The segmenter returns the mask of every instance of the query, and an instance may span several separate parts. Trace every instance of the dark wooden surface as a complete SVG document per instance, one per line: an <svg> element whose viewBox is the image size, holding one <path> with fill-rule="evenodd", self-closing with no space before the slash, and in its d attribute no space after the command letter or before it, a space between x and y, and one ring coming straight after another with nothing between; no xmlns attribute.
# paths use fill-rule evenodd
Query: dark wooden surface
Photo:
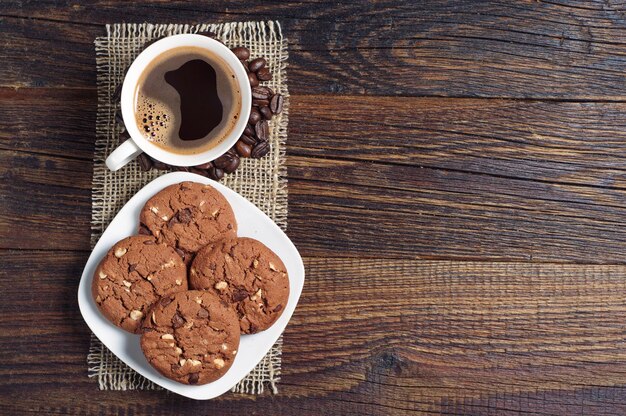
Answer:
<svg viewBox="0 0 626 416"><path fill-rule="evenodd" d="M395 415L414 414L495 415L626 415L626 3L618 1L450 1L310 2L50 1L0 1L0 294L0 414L151 415ZM299 307L285 333L280 394L255 397L228 394L209 402L197 402L159 391L102 391L85 375L89 333L79 314L75 297L79 276L89 253L92 160L96 108L94 40L110 22L211 22L279 18L290 45L289 87L292 95L288 145L289 233L305 258L307 280Z"/></svg>

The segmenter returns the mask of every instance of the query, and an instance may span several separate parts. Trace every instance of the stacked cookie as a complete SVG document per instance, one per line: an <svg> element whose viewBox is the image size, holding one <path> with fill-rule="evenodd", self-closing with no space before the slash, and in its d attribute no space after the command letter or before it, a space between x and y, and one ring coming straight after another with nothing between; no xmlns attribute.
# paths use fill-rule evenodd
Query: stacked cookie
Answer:
<svg viewBox="0 0 626 416"><path fill-rule="evenodd" d="M229 202L211 186L193 182L183 182L166 188L150 198L140 213L139 235L128 237L115 244L98 266L93 277L92 291L95 302L103 315L114 324L130 332L141 335L141 347L149 363L166 377L185 384L204 384L218 379L230 368L236 356L241 334L251 334L268 329L280 316L289 298L289 281L286 269L280 258L265 245L254 239L237 237L237 223Z"/></svg>

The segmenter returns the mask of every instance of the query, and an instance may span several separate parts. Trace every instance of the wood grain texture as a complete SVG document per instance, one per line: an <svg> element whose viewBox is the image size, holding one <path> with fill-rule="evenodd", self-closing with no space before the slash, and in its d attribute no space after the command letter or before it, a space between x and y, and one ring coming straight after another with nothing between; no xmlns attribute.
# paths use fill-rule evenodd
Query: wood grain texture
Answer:
<svg viewBox="0 0 626 416"><path fill-rule="evenodd" d="M0 57L6 64L0 68L0 86L93 86L95 81L93 43L94 36L103 34L102 24L120 21L119 9L123 8L125 22L142 22L147 19L154 22L216 22L271 18L280 20L290 41L290 88L301 93L486 97L622 100L626 98L622 87L626 68L623 47L626 42L626 25L621 4L610 1L591 1L578 4L538 1L489 1L345 2L340 4L325 2L264 2L255 6L235 1L220 3L94 1L87 4L68 4L49 0L41 2L5 1L0 12L0 32L8 39ZM29 54L30 50L47 50L47 54ZM19 58L28 53L29 61Z"/></svg>
<svg viewBox="0 0 626 416"><path fill-rule="evenodd" d="M63 249L86 250L90 249L91 187L92 165L84 161L32 153L0 150L0 231L0 248L30 249Z"/></svg>
<svg viewBox="0 0 626 416"><path fill-rule="evenodd" d="M625 109L621 103L572 103L398 98L301 96L292 98L293 112L289 146L290 206L290 227L300 247L311 255L329 256L337 248L345 256L371 256L373 252L392 257L492 259L546 261L623 262L623 205L626 182L624 138L620 115Z"/></svg>
<svg viewBox="0 0 626 416"><path fill-rule="evenodd" d="M3 123L0 132L0 150L9 150L78 159L90 162L93 158L97 102L95 89L36 88L16 89L0 88L0 119Z"/></svg>
<svg viewBox="0 0 626 416"><path fill-rule="evenodd" d="M0 272L0 289L5 294L0 311L13 319L0 321L1 357L5 365L0 368L0 413L6 414L115 414L156 415L202 413L241 414L242 410L254 414L348 415L461 414L519 414L520 409L532 414L622 414L626 405L626 356L623 352L626 278L626 266L599 265L593 266L543 264L450 262L374 259L306 258L307 281L298 310L286 331L280 397L267 396L254 399L229 394L212 402L196 402L160 392L97 392L97 400L86 402L82 398L96 394L96 385L85 378L84 358L88 345L88 332L77 312L75 294L79 276L88 253L3 250L4 267ZM31 291L19 290L27 284ZM68 388L75 391L67 398ZM28 325L43 321L46 325Z"/></svg>
<svg viewBox="0 0 626 416"><path fill-rule="evenodd" d="M626 301L625 226L626 177L625 122L626 17L623 1L494 1L260 2L213 2L96 0L91 2L7 0L0 5L0 251L0 317L0 415L170 415L174 414L273 415L622 415L626 413ZM89 251L92 158L96 110L94 37L105 34L104 24L122 20L185 23L279 19L289 42L290 123L288 148L289 234L305 257L307 280L299 307L285 333L283 372L278 394L255 397L228 394L209 402L197 402L160 391L102 391L85 375L89 333L78 312L75 290Z"/></svg>
<svg viewBox="0 0 626 416"><path fill-rule="evenodd" d="M618 203L624 196L624 190L536 182L428 168L291 156L288 160L290 183L289 232L302 252L309 255L328 256L339 251L343 257L372 256L454 259L558 261L604 263L622 263L624 250L623 207ZM5 224L18 223L25 227L23 232L0 242L0 246L6 248L88 250L91 174L90 165L81 160L2 150L0 157L4 191L3 208L0 217Z"/></svg>
<svg viewBox="0 0 626 416"><path fill-rule="evenodd" d="M559 184L621 189L626 189L625 149L626 129L623 115L626 111L626 105L622 103L527 101L504 100L350 96L333 97L300 95L291 98L292 111L288 152L296 155L441 169L507 178Z"/></svg>
<svg viewBox="0 0 626 416"><path fill-rule="evenodd" d="M625 150L626 126L621 116L626 110L623 103L524 102L508 100L453 99L397 97L393 98L346 96L330 100L322 96L293 96L288 161L290 184L290 233L304 254L328 256L339 250L342 256L381 256L399 258L463 259L609 263L624 263L625 240L623 203L626 190ZM40 89L0 90L0 114L9 122L0 136L2 171L8 196L0 216L7 224L13 219L29 225L17 239L0 243L6 248L87 249L93 138L93 98L90 90ZM49 189L57 189L55 198L47 204ZM37 210L22 209L34 198Z"/></svg>

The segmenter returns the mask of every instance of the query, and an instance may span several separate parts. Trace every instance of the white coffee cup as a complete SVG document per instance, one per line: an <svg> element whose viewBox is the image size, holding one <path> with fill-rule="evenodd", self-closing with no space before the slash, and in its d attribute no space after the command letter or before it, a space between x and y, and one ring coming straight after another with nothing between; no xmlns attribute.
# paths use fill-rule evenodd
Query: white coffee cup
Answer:
<svg viewBox="0 0 626 416"><path fill-rule="evenodd" d="M237 141L242 134L247 124L251 108L251 90L247 74L239 59L225 45L207 36L191 34L179 34L162 39L147 47L134 61L128 70L123 83L121 94L121 110L123 119L130 138L115 149L106 159L106 165L110 170L115 171L121 168L143 152L155 159L167 164L177 166L195 166L214 160L229 150ZM197 154L181 154L168 151L147 140L137 126L135 119L135 108L134 97L139 80L144 70L155 58L169 50L181 47L199 47L209 51L223 60L230 67L238 85L241 97L241 111L235 124L226 137L214 147Z"/></svg>

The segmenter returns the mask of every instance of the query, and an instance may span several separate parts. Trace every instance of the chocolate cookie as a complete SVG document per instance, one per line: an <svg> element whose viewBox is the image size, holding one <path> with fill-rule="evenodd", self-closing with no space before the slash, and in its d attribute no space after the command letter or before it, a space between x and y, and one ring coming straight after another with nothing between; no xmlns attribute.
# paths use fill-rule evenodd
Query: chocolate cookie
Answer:
<svg viewBox="0 0 626 416"><path fill-rule="evenodd" d="M131 236L120 241L112 247L96 269L93 279L92 288L92 293L98 307L104 316L116 325L130 332L137 332L148 309L162 295L187 289L186 267L181 258L174 249L163 243L157 244L153 236Z"/></svg>
<svg viewBox="0 0 626 416"><path fill-rule="evenodd" d="M236 314L230 307L213 294L203 291L185 291L164 297L154 305L149 316L144 321L141 339L141 347L149 363L163 375L173 380L186 384L206 384L223 376L233 363L239 346L240 332Z"/></svg>
<svg viewBox="0 0 626 416"><path fill-rule="evenodd" d="M211 186L193 182L183 182L165 188L152 197L143 208L140 214L140 234L151 234L155 236L158 242L162 242L174 247L188 264L198 250L207 244L230 235L236 235L237 226L233 211L226 199L215 189Z"/></svg>
<svg viewBox="0 0 626 416"><path fill-rule="evenodd" d="M223 300L232 303L238 314L242 333L250 334L267 329L278 319L285 307L289 296L289 281L285 266L279 257L265 245L255 239L235 237L224 239L208 245L198 252L190 270L190 286L194 289L208 290L219 295Z"/></svg>

